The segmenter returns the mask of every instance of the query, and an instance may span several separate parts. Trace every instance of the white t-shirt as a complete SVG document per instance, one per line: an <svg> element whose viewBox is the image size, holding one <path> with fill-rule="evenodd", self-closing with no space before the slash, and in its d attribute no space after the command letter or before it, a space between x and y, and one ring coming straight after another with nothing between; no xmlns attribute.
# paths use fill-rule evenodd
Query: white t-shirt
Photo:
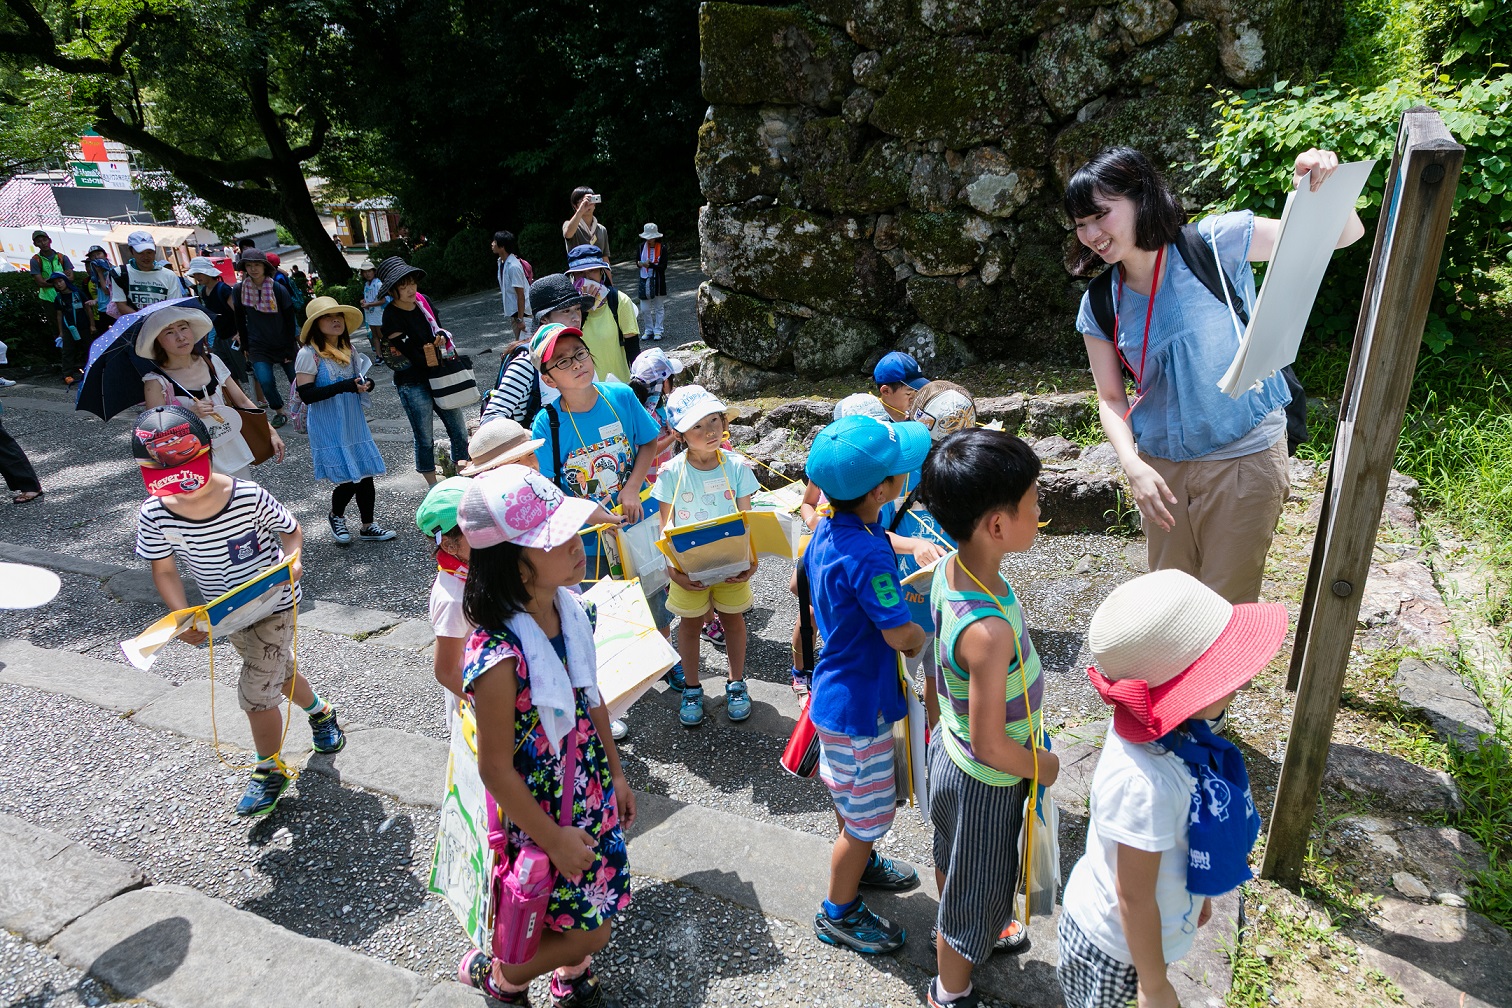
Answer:
<svg viewBox="0 0 1512 1008"><path fill-rule="evenodd" d="M430 596L428 614L437 638L443 637L468 639L475 627L464 615L463 604L464 579L445 571L438 571ZM459 698L449 690L444 690L447 707L447 724L450 729L459 714Z"/></svg>
<svg viewBox="0 0 1512 1008"><path fill-rule="evenodd" d="M1186 891L1189 814L1196 781L1181 759L1172 753L1155 754L1144 745L1126 742L1110 728L1092 781L1086 850L1071 872L1062 898L1063 908L1102 951L1122 963L1133 965L1121 920L1116 885L1116 858L1119 844L1162 854L1156 885L1156 899L1161 918L1164 959L1169 963L1181 959L1192 947L1203 899Z"/></svg>
<svg viewBox="0 0 1512 1008"><path fill-rule="evenodd" d="M211 435L212 443L212 466L215 471L231 475L238 474L254 463L254 454L243 436L241 415L228 404L225 393L226 384L232 380L229 370L218 356L211 355L210 362L218 386L209 398L219 409L208 417L201 417ZM149 373L143 377L144 382L154 382L160 386L168 403L180 405L192 410L193 400L180 397L168 378L161 374ZM183 384L190 380L186 376L175 374L170 377L188 391L197 392L201 390Z"/></svg>
<svg viewBox="0 0 1512 1008"><path fill-rule="evenodd" d="M464 580L446 571L438 571L432 589L429 602L429 616L436 637L468 638L475 628L463 613L463 600Z"/></svg>
<svg viewBox="0 0 1512 1008"><path fill-rule="evenodd" d="M139 309L158 302L184 296L184 289L177 274L165 266L148 271L139 270L133 263L126 266L129 291L123 291L116 274L112 273L111 294L112 300L118 302L131 302Z"/></svg>
<svg viewBox="0 0 1512 1008"><path fill-rule="evenodd" d="M720 448L721 465L711 470L702 470L690 465L686 451L665 463L659 470L653 492L654 500L672 505L671 526L680 526L736 513L739 498L754 494L760 489L759 482L747 462L732 453Z"/></svg>

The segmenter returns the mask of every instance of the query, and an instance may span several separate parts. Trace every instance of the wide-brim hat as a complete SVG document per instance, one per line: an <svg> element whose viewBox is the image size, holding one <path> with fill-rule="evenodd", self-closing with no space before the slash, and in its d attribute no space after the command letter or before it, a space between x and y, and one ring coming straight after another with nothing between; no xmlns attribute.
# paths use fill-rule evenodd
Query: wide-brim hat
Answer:
<svg viewBox="0 0 1512 1008"><path fill-rule="evenodd" d="M527 300L531 307L533 316L538 320L550 312L569 307L575 304L581 307L585 314L593 308L594 298L579 294L569 277L561 273L540 277L530 285Z"/></svg>
<svg viewBox="0 0 1512 1008"><path fill-rule="evenodd" d="M60 592L61 580L54 572L33 565L13 563L0 563L0 609L8 610L27 609L41 606L52 600Z"/></svg>
<svg viewBox="0 0 1512 1008"><path fill-rule="evenodd" d="M213 327L213 322L205 312L195 308L184 306L170 306L146 314L141 323L135 343L135 351L138 356L153 360L153 348L160 333L170 324L181 321L188 322L197 340L206 338Z"/></svg>
<svg viewBox="0 0 1512 1008"><path fill-rule="evenodd" d="M641 238L647 240L654 240L663 237L656 224L647 222L640 234Z"/></svg>
<svg viewBox="0 0 1512 1008"><path fill-rule="evenodd" d="M219 270L215 265L212 260L207 257L196 257L191 260L186 270L186 275L196 275L211 276L219 279L221 275Z"/></svg>
<svg viewBox="0 0 1512 1008"><path fill-rule="evenodd" d="M544 445L545 440L532 438L530 432L512 418L500 417L485 422L474 433L468 443L469 460L459 465L458 472L465 476L474 476L497 469L531 454Z"/></svg>
<svg viewBox="0 0 1512 1008"><path fill-rule="evenodd" d="M385 258L377 265L378 277L381 283L378 297L388 296L399 282L407 277L413 276L418 284L426 275L424 270L411 265L398 256Z"/></svg>
<svg viewBox="0 0 1512 1008"><path fill-rule="evenodd" d="M1105 701L1114 707L1113 729L1126 741L1140 743L1156 740L1250 681L1277 653L1289 627L1286 607L1279 603L1231 604L1186 572L1170 569L1141 576L1118 586L1098 608L1091 621L1087 639L1095 664L1087 669L1090 680Z"/></svg>
<svg viewBox="0 0 1512 1008"><path fill-rule="evenodd" d="M612 269L599 246L586 244L577 246L569 251L566 273L582 272L592 269Z"/></svg>
<svg viewBox="0 0 1512 1008"><path fill-rule="evenodd" d="M300 331L300 343L308 343L310 331L313 323L322 316L337 313L343 314L349 336L364 325L364 317L357 308L337 302L333 297L321 296L311 300L307 307L307 318Z"/></svg>

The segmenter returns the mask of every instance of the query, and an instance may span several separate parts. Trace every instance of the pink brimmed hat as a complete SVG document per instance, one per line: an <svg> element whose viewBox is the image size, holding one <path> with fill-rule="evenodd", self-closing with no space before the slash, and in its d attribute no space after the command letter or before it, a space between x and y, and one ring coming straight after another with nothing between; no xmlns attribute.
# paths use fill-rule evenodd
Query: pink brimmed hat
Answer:
<svg viewBox="0 0 1512 1008"><path fill-rule="evenodd" d="M1104 700L1115 708L1113 726L1120 737L1135 744L1155 740L1251 680L1278 651L1289 627L1286 607L1280 603L1231 604L1187 573L1172 569L1143 575L1116 588L1098 608L1088 630L1088 643L1095 664L1088 669L1089 678Z"/></svg>
<svg viewBox="0 0 1512 1008"><path fill-rule="evenodd" d="M598 505L590 500L568 496L538 472L516 463L484 473L473 479L464 492L458 512L458 522L470 548L481 549L509 542L522 546L548 550L568 542L577 535Z"/></svg>

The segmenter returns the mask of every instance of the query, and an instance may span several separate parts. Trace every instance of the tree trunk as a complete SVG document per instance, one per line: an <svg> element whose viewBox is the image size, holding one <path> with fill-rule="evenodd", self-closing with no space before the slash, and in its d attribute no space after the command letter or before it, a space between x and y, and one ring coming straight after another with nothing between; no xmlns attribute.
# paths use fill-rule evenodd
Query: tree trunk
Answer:
<svg viewBox="0 0 1512 1008"><path fill-rule="evenodd" d="M301 174L295 165L295 178L285 179L282 172L276 181L280 209L279 220L299 242L308 255L312 266L325 282L343 284L354 274L332 234L328 233Z"/></svg>

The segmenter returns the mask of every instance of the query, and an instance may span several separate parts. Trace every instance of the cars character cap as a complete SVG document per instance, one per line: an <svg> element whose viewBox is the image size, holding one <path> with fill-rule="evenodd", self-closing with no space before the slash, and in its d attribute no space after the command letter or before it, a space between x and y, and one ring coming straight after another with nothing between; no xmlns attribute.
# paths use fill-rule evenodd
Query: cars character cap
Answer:
<svg viewBox="0 0 1512 1008"><path fill-rule="evenodd" d="M133 455L140 464L145 487L151 496L162 497L199 490L209 482L211 471L211 439L208 429L200 418L179 406L170 405L146 409L138 418L132 430Z"/></svg>

